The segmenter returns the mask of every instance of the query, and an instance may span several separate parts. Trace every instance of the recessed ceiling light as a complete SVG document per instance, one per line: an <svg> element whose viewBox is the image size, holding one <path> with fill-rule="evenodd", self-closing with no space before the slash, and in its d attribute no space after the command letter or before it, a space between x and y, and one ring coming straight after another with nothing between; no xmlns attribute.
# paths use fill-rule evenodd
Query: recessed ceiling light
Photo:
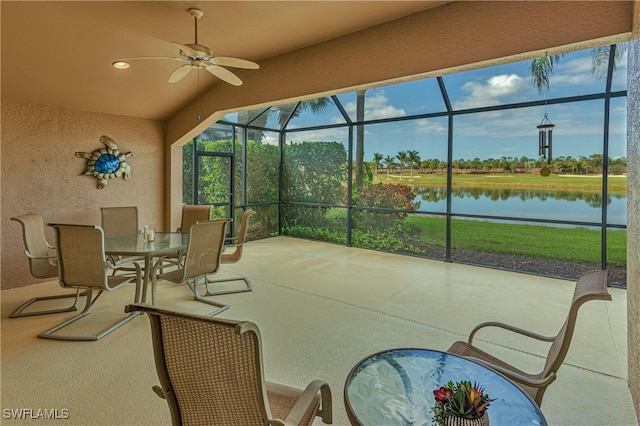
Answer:
<svg viewBox="0 0 640 426"><path fill-rule="evenodd" d="M112 66L117 69L126 69L130 67L130 65L128 62L122 61L116 61L112 63Z"/></svg>

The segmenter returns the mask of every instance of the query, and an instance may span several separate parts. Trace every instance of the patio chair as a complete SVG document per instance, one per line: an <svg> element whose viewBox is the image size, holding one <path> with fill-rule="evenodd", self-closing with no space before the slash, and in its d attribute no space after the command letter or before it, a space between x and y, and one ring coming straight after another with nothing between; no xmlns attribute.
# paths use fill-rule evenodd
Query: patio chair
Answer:
<svg viewBox="0 0 640 426"><path fill-rule="evenodd" d="M138 226L138 210L136 206L126 206L122 207L101 207L101 226L104 233L104 238L122 235L137 234L139 229ZM113 270L112 274L135 274L136 270L134 267L125 267L127 266ZM122 258L122 256L109 256L112 263L118 263ZM144 260L144 257L129 258L138 261Z"/></svg>
<svg viewBox="0 0 640 426"><path fill-rule="evenodd" d="M326 382L319 380L311 381L304 390L265 381L260 332L255 323L221 319L156 309L147 305L135 304L127 306L126 312L145 312L150 319L155 361L160 386L153 386L154 392L168 403L173 425L214 425L239 426L262 425L266 426L301 425L311 425L315 417L320 417L325 424L332 424L332 400L330 387Z"/></svg>
<svg viewBox="0 0 640 426"><path fill-rule="evenodd" d="M199 221L209 221L211 218L211 214L212 206L208 205L184 205L182 209L182 213L181 226L176 230L179 232L188 233L190 229L191 225Z"/></svg>
<svg viewBox="0 0 640 426"><path fill-rule="evenodd" d="M209 316L215 315L229 308L229 305L210 300L201 295L198 286L200 280L205 281L207 275L218 273L226 229L229 220L213 221L197 222L191 226L189 233L189 240L186 250L180 253L177 264L178 268L169 272L158 274L158 270L165 267L165 258L161 258L156 262L152 271L152 299L153 307L157 306L157 280L166 280L178 284L186 283L193 292L195 300L217 307Z"/></svg>
<svg viewBox="0 0 640 426"><path fill-rule="evenodd" d="M39 279L52 279L58 277L58 267L55 261L56 257L55 253L50 252L55 249L47 242L45 234L44 221L41 215L34 213L29 213L24 215L13 217L9 219L21 223L24 243L24 252L28 259L30 272L33 277ZM78 301L81 296L86 296L86 292L82 292L78 288L75 293L71 293L48 296L34 297L17 307L8 317L13 318L49 314L76 311ZM33 304L40 301L62 299L68 298L74 298L74 302L71 306L64 308L37 310L22 312Z"/></svg>
<svg viewBox="0 0 640 426"><path fill-rule="evenodd" d="M470 358L502 374L517 384L540 406L546 389L556 378L557 372L564 360L569 348L574 330L579 308L586 302L593 300L612 300L607 288L608 274L607 270L599 270L585 274L577 281L567 317L558 334L548 337L507 324L496 322L485 322L475 327L471 332L467 342L457 341L449 348L448 352ZM541 372L534 374L527 373L479 349L473 345L473 338L480 329L492 326L508 330L538 340L551 343L544 367Z"/></svg>
<svg viewBox="0 0 640 426"><path fill-rule="evenodd" d="M242 276L238 278L217 279L213 280L207 277L205 287L207 296L227 294L252 291L254 285L248 276ZM223 252L221 259L221 264L236 263L241 259L243 251L243 247L246 240L248 225L248 221L251 216L256 213L253 209L248 209L243 213L237 236L234 238L227 238L225 241L225 249L233 248L233 251L229 253ZM238 289L211 291L208 289L210 284L226 282L233 282L236 281L244 281L245 286Z"/></svg>
<svg viewBox="0 0 640 426"><path fill-rule="evenodd" d="M103 230L98 226L58 224L50 224L54 229L56 237L57 255L57 260L59 267L59 283L64 288L86 289L87 293L85 307L80 313L40 334L39 337L60 340L78 340L87 341L100 339L126 323L139 314L135 313L129 315L95 335L69 335L59 334L58 331L90 314L93 304L104 291L113 291L135 280L135 295L134 302L140 301L141 274L141 267L129 258L122 259L116 264L112 264L105 254ZM136 270L136 276L110 276L109 271L129 262ZM98 292L94 298L94 291Z"/></svg>
<svg viewBox="0 0 640 426"><path fill-rule="evenodd" d="M138 209L134 206L128 206L126 207L105 207L101 208L101 224L105 237L132 234L138 233Z"/></svg>
<svg viewBox="0 0 640 426"><path fill-rule="evenodd" d="M199 221L210 221L212 206L208 205L183 205L182 211L181 226L177 228L177 232L188 233L193 224ZM168 255L163 258L163 264L158 268L162 273L166 267L177 266L179 258L181 254L180 252L170 256Z"/></svg>

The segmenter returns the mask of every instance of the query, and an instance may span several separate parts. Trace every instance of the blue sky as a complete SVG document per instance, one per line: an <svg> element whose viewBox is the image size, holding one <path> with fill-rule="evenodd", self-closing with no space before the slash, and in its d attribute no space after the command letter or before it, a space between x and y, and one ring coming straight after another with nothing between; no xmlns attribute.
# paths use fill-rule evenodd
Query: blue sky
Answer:
<svg viewBox="0 0 640 426"><path fill-rule="evenodd" d="M456 115L454 119L454 159L521 157L538 158L538 133L537 127L546 112L554 125L553 156L586 156L602 152L603 124L603 100L574 103L473 114ZM447 75L443 77L454 110L540 100L545 99L532 84L529 72L530 61L519 62ZM365 160L371 160L374 153L395 156L399 151L416 150L422 159L431 158L446 159L447 118L432 118L365 126ZM389 118L444 111L444 107L435 78L405 82L366 90L365 119ZM547 99L604 92L605 80L592 75L592 50L568 53L555 65ZM611 107L609 156L614 157L626 156L626 99L613 99ZM346 144L348 136L346 128L287 133L287 140L292 142L313 141L338 141ZM306 112L290 122L290 128L345 122L336 108L319 116ZM614 71L613 90L626 90L626 56ZM355 120L355 92L337 95L349 115Z"/></svg>

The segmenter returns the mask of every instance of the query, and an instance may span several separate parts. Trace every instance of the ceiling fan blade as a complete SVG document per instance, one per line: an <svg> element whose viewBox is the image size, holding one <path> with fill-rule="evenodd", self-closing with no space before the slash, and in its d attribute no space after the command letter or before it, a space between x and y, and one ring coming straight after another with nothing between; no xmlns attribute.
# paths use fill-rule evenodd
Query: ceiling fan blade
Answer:
<svg viewBox="0 0 640 426"><path fill-rule="evenodd" d="M235 86L239 86L243 84L242 82L235 74L228 70L217 65L208 65L205 69L215 76L226 82Z"/></svg>
<svg viewBox="0 0 640 426"><path fill-rule="evenodd" d="M258 69L260 68L258 64L247 60L237 58L227 57L215 57L210 59L210 62L216 65L238 68L247 69Z"/></svg>
<svg viewBox="0 0 640 426"><path fill-rule="evenodd" d="M141 60L168 60L185 61L189 61L188 59L180 57L155 56L149 56L147 57L127 57L118 59L117 61Z"/></svg>
<svg viewBox="0 0 640 426"><path fill-rule="evenodd" d="M187 64L178 68L174 71L173 71L168 80L169 83L175 83L181 80L190 72L192 68L191 64Z"/></svg>

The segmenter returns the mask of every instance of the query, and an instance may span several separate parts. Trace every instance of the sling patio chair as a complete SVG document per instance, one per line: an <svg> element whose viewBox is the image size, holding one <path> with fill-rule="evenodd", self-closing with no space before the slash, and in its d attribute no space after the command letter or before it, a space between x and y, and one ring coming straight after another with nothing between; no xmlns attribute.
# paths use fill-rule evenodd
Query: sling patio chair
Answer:
<svg viewBox="0 0 640 426"><path fill-rule="evenodd" d="M207 278L205 284L206 296L221 295L235 293L252 291L254 285L248 276L242 276L238 278L212 279ZM223 252L221 259L222 264L236 263L242 258L243 248L246 241L249 218L256 213L253 209L248 209L243 213L240 226L236 237L229 238L225 239L225 249L234 249L229 253ZM210 291L208 285L225 282L233 282L235 281L244 281L244 287L237 289Z"/></svg>
<svg viewBox="0 0 640 426"><path fill-rule="evenodd" d="M101 225L105 238L122 235L137 234L139 230L138 219L138 210L136 206L124 206L120 207L101 207ZM135 274L135 267L130 266L126 266L113 270L113 274ZM121 260L122 256L110 256L113 263L117 263ZM135 257L136 262L145 259L142 257Z"/></svg>
<svg viewBox="0 0 640 426"><path fill-rule="evenodd" d="M448 352L470 358L502 374L518 385L540 406L546 389L556 378L557 371L562 364L569 349L575 326L579 308L586 302L593 300L612 300L607 287L609 273L605 270L598 270L583 275L576 283L572 300L567 317L558 334L548 337L507 324L499 322L486 322L478 325L471 332L467 342L460 341L456 342L449 348ZM473 338L479 330L486 327L498 327L510 331L538 340L551 343L542 372L531 374L523 371L493 356L473 345Z"/></svg>
<svg viewBox="0 0 640 426"><path fill-rule="evenodd" d="M28 259L30 272L33 277L39 279L52 279L58 277L58 267L56 261L55 248L48 243L45 235L44 220L39 214L33 213L30 213L14 217L10 219L21 224L25 251L24 252ZM75 293L70 293L57 295L34 297L16 308L8 317L12 318L76 311L79 298L86 295L86 291L82 293L78 287ZM62 299L68 298L74 298L74 302L71 306L64 308L37 310L26 310L33 304L40 301Z"/></svg>
<svg viewBox="0 0 640 426"><path fill-rule="evenodd" d="M177 228L177 232L188 233L193 224L199 221L210 221L212 206L208 205L183 205L181 220L181 226ZM177 266L180 253L176 253L176 256L164 256L163 263L158 270L163 271L166 267Z"/></svg>
<svg viewBox="0 0 640 426"><path fill-rule="evenodd" d="M151 272L152 278L152 300L153 306L157 306L157 281L166 280L178 284L186 283L192 291L195 300L219 308L208 315L213 316L228 309L229 305L205 298L198 289L199 281L205 282L207 275L218 273L227 224L230 221L222 220L220 221L207 221L194 223L189 230L189 241L186 249L179 254L176 270L158 274L158 270L165 268L165 258L160 258L155 264Z"/></svg>
<svg viewBox="0 0 640 426"><path fill-rule="evenodd" d="M80 313L40 334L38 337L61 340L78 340L87 341L100 339L139 315L135 313L129 315L95 335L69 335L57 333L63 328L90 314L93 304L104 291L113 291L135 280L135 294L134 303L140 301L141 279L141 267L129 258L122 259L114 265L105 254L103 230L98 226L61 224L50 224L54 229L56 237L57 257L60 285L64 288L86 289L87 293L85 307ZM136 271L136 276L113 276L108 273L124 264L132 264ZM94 291L98 292L94 298Z"/></svg>
<svg viewBox="0 0 640 426"><path fill-rule="evenodd" d="M123 207L101 207L101 224L105 237L133 234L138 233L138 209L134 206L127 206Z"/></svg>
<svg viewBox="0 0 640 426"><path fill-rule="evenodd" d="M126 312L145 312L150 319L155 363L160 386L153 386L154 392L168 403L173 425L275 426L294 425L311 425L315 417L320 417L325 424L332 424L332 399L329 384L320 380L312 380L304 390L265 381L260 332L255 323L215 318L157 309L147 305L135 304L126 306Z"/></svg>
<svg viewBox="0 0 640 426"><path fill-rule="evenodd" d="M178 229L178 232L188 233L190 229L191 225L199 221L207 221L211 220L211 214L212 206L208 205L184 205L182 209L181 225Z"/></svg>

